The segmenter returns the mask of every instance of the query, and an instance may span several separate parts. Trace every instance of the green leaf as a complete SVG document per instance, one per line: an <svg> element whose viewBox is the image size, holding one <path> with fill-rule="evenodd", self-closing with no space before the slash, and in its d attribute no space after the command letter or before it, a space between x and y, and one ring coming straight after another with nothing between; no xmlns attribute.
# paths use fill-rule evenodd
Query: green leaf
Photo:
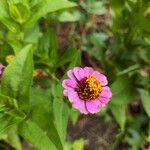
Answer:
<svg viewBox="0 0 150 150"><path fill-rule="evenodd" d="M127 119L126 114L126 105L121 106L123 105L113 105L112 103L110 107L113 114L118 124L120 125L121 131L124 131L126 120Z"/></svg>
<svg viewBox="0 0 150 150"><path fill-rule="evenodd" d="M78 61L79 56L80 54L78 50L74 49L69 49L65 50L62 56L61 56L57 65L60 66L70 62L73 62L71 63Z"/></svg>
<svg viewBox="0 0 150 150"><path fill-rule="evenodd" d="M108 38L108 35L102 32L98 33L94 32L90 35L90 42L91 40L92 44L96 45L94 46L98 48L101 47L99 48L104 47L105 47L105 43Z"/></svg>
<svg viewBox="0 0 150 150"><path fill-rule="evenodd" d="M73 150L84 150L84 139L78 139L80 140L75 140L73 144Z"/></svg>
<svg viewBox="0 0 150 150"><path fill-rule="evenodd" d="M25 44L26 43L30 43L37 44L39 40L39 39L42 34L40 31L39 26L40 25L36 24L34 26L27 31L25 32L24 39Z"/></svg>
<svg viewBox="0 0 150 150"><path fill-rule="evenodd" d="M58 21L65 22L72 22L79 21L82 16L81 16L80 12L76 11L75 11L71 13L66 11L62 13L61 13L58 19L60 20Z"/></svg>
<svg viewBox="0 0 150 150"><path fill-rule="evenodd" d="M104 4L102 1L92 1L94 0L90 1L92 0L87 0L85 4L84 2L81 6L86 10L87 10L87 12L98 15L103 15L106 11Z"/></svg>
<svg viewBox="0 0 150 150"><path fill-rule="evenodd" d="M47 90L40 89L36 88L31 90L30 102L31 108L31 114L30 116L31 120L38 124L39 127L45 131L45 132L49 138L56 146L59 150L63 150L60 138L56 128L53 121L52 108L51 94L51 91Z"/></svg>
<svg viewBox="0 0 150 150"><path fill-rule="evenodd" d="M58 58L57 55L57 44L56 35L53 29L49 29L49 34L50 38L49 36L50 40L50 45L49 56L50 60L55 67Z"/></svg>
<svg viewBox="0 0 150 150"><path fill-rule="evenodd" d="M22 3L20 3L14 4L10 3L9 5L9 9L10 15L15 21L21 24L22 24L28 19L30 15L30 11L28 7L26 7L28 6Z"/></svg>
<svg viewBox="0 0 150 150"><path fill-rule="evenodd" d="M136 13L134 14L133 18L135 22L135 23L139 28L140 29L145 31L149 33L150 33L150 28L149 30L150 23L150 19L145 17L144 14L143 10L140 11L142 12Z"/></svg>
<svg viewBox="0 0 150 150"><path fill-rule="evenodd" d="M142 99L143 106L148 116L150 117L150 92L149 91L144 89L140 89L139 91L141 96L141 101Z"/></svg>
<svg viewBox="0 0 150 150"><path fill-rule="evenodd" d="M124 6L125 1L115 0L111 0L110 2L112 3L110 3L112 8L114 9L112 10L116 12L114 13L119 16L121 15L122 10Z"/></svg>
<svg viewBox="0 0 150 150"><path fill-rule="evenodd" d="M16 99L11 98L7 96L0 94L0 112L1 112L3 108L9 109L12 108L18 108L18 105Z"/></svg>
<svg viewBox="0 0 150 150"><path fill-rule="evenodd" d="M150 120L149 118L148 128L148 132L147 141L150 142Z"/></svg>
<svg viewBox="0 0 150 150"><path fill-rule="evenodd" d="M9 127L15 124L17 124L24 120L25 118L25 114L22 112L18 110L14 109L9 109L11 110L8 110L4 112L0 112L0 123L1 121L0 126L0 134L3 132Z"/></svg>
<svg viewBox="0 0 150 150"><path fill-rule="evenodd" d="M133 89L132 91L132 86L131 86L132 84L129 77L126 75L122 76L118 77L118 78L111 86L111 88L113 95L109 105L116 120L120 126L122 131L124 131L125 124L126 120L126 109L127 105L132 99Z"/></svg>
<svg viewBox="0 0 150 150"><path fill-rule="evenodd" d="M25 25L24 27L27 28L35 24L36 21L42 17L44 17L46 14L57 11L61 9L68 8L76 6L76 4L75 3L63 0L56 0L58 1L50 0L38 0L38 2L36 4L32 10L31 8L32 14L28 21Z"/></svg>
<svg viewBox="0 0 150 150"><path fill-rule="evenodd" d="M39 46L38 44L39 47L36 52L38 52L36 53L42 57L42 59L46 57L47 59L49 55L50 45L50 30L49 29L47 30L42 34L41 35L40 39L39 40L39 44L38 42Z"/></svg>
<svg viewBox="0 0 150 150"><path fill-rule="evenodd" d="M20 124L19 129L19 133L23 138L29 142L34 146L40 150L57 150L57 149L50 139L48 137L47 133L39 127L36 123L31 121L32 120L28 120L24 122L21 123L23 124Z"/></svg>
<svg viewBox="0 0 150 150"><path fill-rule="evenodd" d="M129 128L128 131L130 135L130 136L126 138L127 141L132 148L132 150L136 150L141 148L140 147L142 142L142 137L138 131L136 130L138 129L135 129Z"/></svg>
<svg viewBox="0 0 150 150"><path fill-rule="evenodd" d="M43 65L44 64L47 64L52 67L51 68L55 69L53 71L56 69L57 65L57 61L58 57L57 44L56 36L54 30L51 28L50 28L45 32L44 33L40 39L39 44L39 49L37 49L37 54L41 57Z"/></svg>
<svg viewBox="0 0 150 150"><path fill-rule="evenodd" d="M70 116L69 116L74 126L76 124L80 115L80 114L77 110L73 109L71 109Z"/></svg>
<svg viewBox="0 0 150 150"><path fill-rule="evenodd" d="M64 103L63 98L62 88L60 84L55 84L54 86L54 83L52 87L53 101L53 112L55 124L57 128L59 134L61 138L63 145L66 138L67 122L68 122L69 112L67 105Z"/></svg>
<svg viewBox="0 0 150 150"><path fill-rule="evenodd" d="M13 19L11 19L8 13L8 8L7 1L5 0L0 0L0 20L7 28L13 32L16 32L20 30L19 27L19 26L15 21L14 23Z"/></svg>
<svg viewBox="0 0 150 150"><path fill-rule="evenodd" d="M20 102L18 103L20 108L27 109L28 105L30 88L32 83L33 67L33 63L32 56L33 58L33 53L31 49L31 45L28 45L22 49L16 57L16 59L5 68L2 79L2 89L1 87L2 94L3 94L16 99Z"/></svg>
<svg viewBox="0 0 150 150"><path fill-rule="evenodd" d="M18 105L16 100L7 96L1 95L0 93L0 122L1 120L0 129L0 133L2 132L10 126L12 125L20 122L24 119L25 119L26 116L22 111L18 110Z"/></svg>
<svg viewBox="0 0 150 150"><path fill-rule="evenodd" d="M5 139L4 137L5 142L6 142L12 146L14 148L16 149L14 150L22 150L22 147L19 135L18 136L18 131L16 130L18 130L16 125L14 125L10 127L5 131L6 137Z"/></svg>
<svg viewBox="0 0 150 150"><path fill-rule="evenodd" d="M94 50L95 48L99 50L97 51L91 51L91 49L88 50L89 54L94 56L96 59L100 61L102 66L105 66L105 57L104 48L106 45L106 41L108 38L108 36L104 33L103 32L99 33L93 32L94 33L90 34L89 39L92 44L93 46L94 44Z"/></svg>

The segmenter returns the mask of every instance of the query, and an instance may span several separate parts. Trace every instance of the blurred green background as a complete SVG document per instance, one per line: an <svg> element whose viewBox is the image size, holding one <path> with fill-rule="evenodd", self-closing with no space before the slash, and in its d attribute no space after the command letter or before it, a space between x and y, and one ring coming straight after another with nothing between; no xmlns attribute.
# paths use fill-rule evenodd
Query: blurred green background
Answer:
<svg viewBox="0 0 150 150"><path fill-rule="evenodd" d="M29 130L22 125L20 129L14 125L10 127L8 121L4 126L0 124L0 149L3 150L11 149L22 150L21 146L24 141L20 136L39 149L46 150L54 150L49 148L44 147L44 140L40 144L40 139L32 140L36 137L47 132L48 136L58 149L71 150L107 150L111 149L126 150L150 150L150 0L72 0L68 1L62 0L0 0L0 62L6 66L11 63L23 48L30 45L33 52L33 61L21 65L27 65L34 64L34 71L30 99L31 110L30 114L25 114L31 119L26 122L29 126ZM66 71L75 66L90 66L99 71L104 73L108 78L110 86L112 90L113 96L107 107L103 109L98 114L85 116L72 109L67 100L62 101L63 97L62 91L61 82L66 76ZM0 108L0 123L4 121L3 112ZM30 132L35 135L33 137L25 133ZM24 147L29 144L24 143L23 149L31 150ZM21 54L20 59L25 56L25 54ZM33 131L40 130L37 134ZM17 72L17 67L13 69ZM23 69L28 70L25 66ZM6 126L7 130L3 131Z"/></svg>

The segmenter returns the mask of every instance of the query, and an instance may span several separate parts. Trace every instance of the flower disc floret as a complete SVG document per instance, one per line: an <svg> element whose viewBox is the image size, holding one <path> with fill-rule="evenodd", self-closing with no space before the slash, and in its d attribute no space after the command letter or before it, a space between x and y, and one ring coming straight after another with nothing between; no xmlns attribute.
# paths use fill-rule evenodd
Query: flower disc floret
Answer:
<svg viewBox="0 0 150 150"><path fill-rule="evenodd" d="M93 76L89 76L84 78L78 83L76 90L79 96L82 100L94 100L99 97L99 95L102 89L102 87L99 81Z"/></svg>

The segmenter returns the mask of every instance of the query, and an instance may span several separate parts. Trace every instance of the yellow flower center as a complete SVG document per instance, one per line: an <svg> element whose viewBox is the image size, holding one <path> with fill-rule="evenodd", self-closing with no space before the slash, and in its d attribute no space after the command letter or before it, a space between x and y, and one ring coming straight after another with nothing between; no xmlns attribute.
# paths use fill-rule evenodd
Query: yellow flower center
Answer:
<svg viewBox="0 0 150 150"><path fill-rule="evenodd" d="M77 92L80 98L80 99L85 100L94 100L98 98L100 93L102 89L101 83L93 76L89 76L87 77L82 79L79 83L76 89Z"/></svg>

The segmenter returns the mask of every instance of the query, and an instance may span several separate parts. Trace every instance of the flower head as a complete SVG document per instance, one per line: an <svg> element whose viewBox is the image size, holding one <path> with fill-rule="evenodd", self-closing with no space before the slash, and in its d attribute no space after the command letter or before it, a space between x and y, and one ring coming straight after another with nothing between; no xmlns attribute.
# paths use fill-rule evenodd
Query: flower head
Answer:
<svg viewBox="0 0 150 150"><path fill-rule="evenodd" d="M0 80L2 76L3 65L1 64L0 64Z"/></svg>
<svg viewBox="0 0 150 150"><path fill-rule="evenodd" d="M71 70L70 69L67 73L69 79L64 80L62 84L64 88L64 96L67 96L73 107L77 109L82 113L86 114L91 113L95 113L99 112L101 108L105 106L109 101L112 95L110 88L107 86L108 82L106 76L97 71L95 71L90 67L86 67L82 68L80 67L76 67Z"/></svg>

